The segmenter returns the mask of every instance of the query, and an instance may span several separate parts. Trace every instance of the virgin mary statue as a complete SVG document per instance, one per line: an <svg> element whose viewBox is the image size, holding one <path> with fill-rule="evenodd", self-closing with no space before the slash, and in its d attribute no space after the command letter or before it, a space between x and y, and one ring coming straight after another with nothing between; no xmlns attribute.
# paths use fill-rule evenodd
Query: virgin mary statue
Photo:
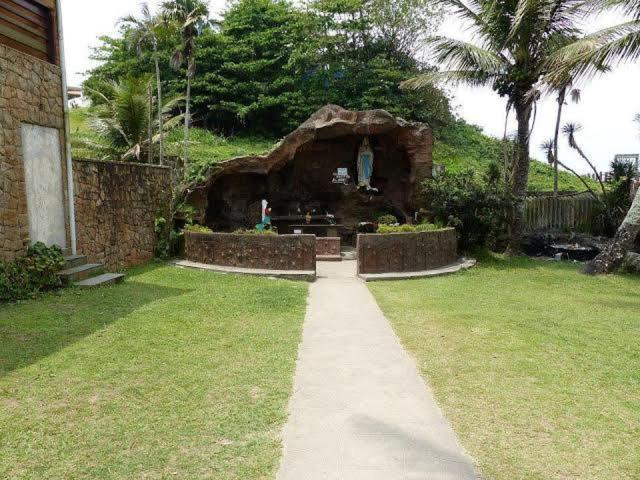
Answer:
<svg viewBox="0 0 640 480"><path fill-rule="evenodd" d="M362 187L366 187L367 190L372 190L371 184L370 184L373 171L373 167L374 155L369 142L369 138L365 137L358 153L358 186Z"/></svg>

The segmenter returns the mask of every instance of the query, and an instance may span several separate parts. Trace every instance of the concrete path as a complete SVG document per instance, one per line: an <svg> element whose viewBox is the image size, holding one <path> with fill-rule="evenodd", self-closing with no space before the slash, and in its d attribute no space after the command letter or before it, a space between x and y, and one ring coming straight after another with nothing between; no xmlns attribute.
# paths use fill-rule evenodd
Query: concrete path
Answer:
<svg viewBox="0 0 640 480"><path fill-rule="evenodd" d="M311 286L303 339L299 354L293 395L289 407L289 419L283 431L284 451L277 480L464 480L476 478L472 461L464 452L417 370L414 362L404 350L364 283L356 278L354 261L338 263L319 263L318 268L319 279Z"/></svg>

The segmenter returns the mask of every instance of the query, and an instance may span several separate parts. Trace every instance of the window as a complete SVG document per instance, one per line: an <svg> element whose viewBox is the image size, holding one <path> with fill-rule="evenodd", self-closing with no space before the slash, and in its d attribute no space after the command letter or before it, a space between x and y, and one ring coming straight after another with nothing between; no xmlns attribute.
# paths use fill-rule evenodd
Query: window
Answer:
<svg viewBox="0 0 640 480"><path fill-rule="evenodd" d="M0 0L0 43L49 62L58 64L58 58L55 19L55 2L51 0Z"/></svg>

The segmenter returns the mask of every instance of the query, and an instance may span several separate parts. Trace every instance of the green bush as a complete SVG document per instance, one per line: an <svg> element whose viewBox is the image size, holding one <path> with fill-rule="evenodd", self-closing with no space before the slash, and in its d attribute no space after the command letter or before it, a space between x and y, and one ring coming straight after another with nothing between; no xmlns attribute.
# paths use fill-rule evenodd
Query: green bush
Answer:
<svg viewBox="0 0 640 480"><path fill-rule="evenodd" d="M417 225L408 224L398 225L392 225L380 224L377 230L377 233L387 234L388 233L412 233L430 231L434 231L438 230L442 228L442 226L434 224L428 223L422 223Z"/></svg>
<svg viewBox="0 0 640 480"><path fill-rule="evenodd" d="M456 228L462 249L486 246L494 246L498 239L505 233L507 216L512 200L504 186L500 169L497 165L493 164L484 176L478 176L471 170L455 173L446 173L435 179L430 179L424 182L425 205L430 217L442 224Z"/></svg>
<svg viewBox="0 0 640 480"><path fill-rule="evenodd" d="M12 262L0 262L0 302L8 302L35 297L39 292L60 288L62 284L56 273L65 267L65 260L61 249L57 246L49 247L39 242L30 247L25 255Z"/></svg>
<svg viewBox="0 0 640 480"><path fill-rule="evenodd" d="M214 233L212 229L208 227L196 224L191 224L186 226L185 226L184 230L188 232L197 233L202 233L207 234Z"/></svg>
<svg viewBox="0 0 640 480"><path fill-rule="evenodd" d="M277 235L277 232L273 230L268 230L248 229L239 229L233 232L234 234L253 235Z"/></svg>
<svg viewBox="0 0 640 480"><path fill-rule="evenodd" d="M395 225L399 223L397 219L394 215L389 214L385 214L378 217L377 222L381 225Z"/></svg>

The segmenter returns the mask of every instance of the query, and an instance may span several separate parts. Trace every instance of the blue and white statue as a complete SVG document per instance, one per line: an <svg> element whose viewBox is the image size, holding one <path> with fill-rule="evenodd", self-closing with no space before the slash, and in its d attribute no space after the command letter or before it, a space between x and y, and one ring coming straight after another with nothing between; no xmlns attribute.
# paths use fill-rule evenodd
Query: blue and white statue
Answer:
<svg viewBox="0 0 640 480"><path fill-rule="evenodd" d="M370 146L368 137L365 137L358 153L358 187L364 187L368 190L374 190L371 186L371 179L373 172L374 153Z"/></svg>

